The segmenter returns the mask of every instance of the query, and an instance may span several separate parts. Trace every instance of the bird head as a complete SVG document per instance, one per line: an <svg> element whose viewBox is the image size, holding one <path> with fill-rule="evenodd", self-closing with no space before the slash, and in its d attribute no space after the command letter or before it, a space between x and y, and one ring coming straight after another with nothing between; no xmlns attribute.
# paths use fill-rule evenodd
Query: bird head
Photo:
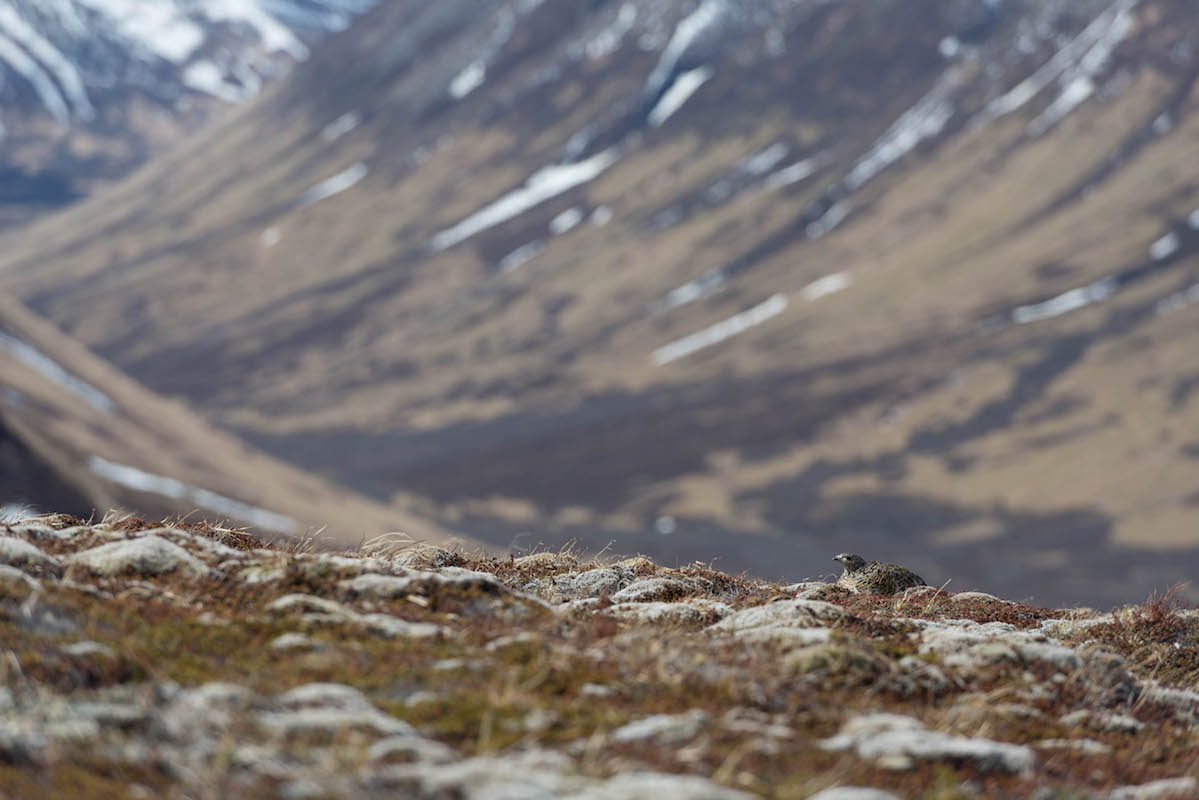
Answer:
<svg viewBox="0 0 1199 800"><path fill-rule="evenodd" d="M842 553L835 556L833 560L837 561L843 565L847 572L854 572L860 569L866 565L866 561L859 555L852 553Z"/></svg>

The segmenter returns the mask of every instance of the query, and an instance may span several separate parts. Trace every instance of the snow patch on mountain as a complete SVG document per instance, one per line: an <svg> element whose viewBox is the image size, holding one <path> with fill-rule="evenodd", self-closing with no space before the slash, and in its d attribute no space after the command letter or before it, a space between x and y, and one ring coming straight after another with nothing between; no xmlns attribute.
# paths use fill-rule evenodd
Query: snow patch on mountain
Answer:
<svg viewBox="0 0 1199 800"><path fill-rule="evenodd" d="M1117 288L1117 282L1112 278L1108 277L1079 288L1071 290L1039 303L1020 306L1013 310L1011 315L1013 323L1022 324L1042 321L1068 313L1105 300L1112 296Z"/></svg>
<svg viewBox="0 0 1199 800"><path fill-rule="evenodd" d="M112 413L117 405L109 396L70 373L55 361L30 344L16 337L0 332L0 347L6 350L19 361L38 372L59 386L81 398L94 408L104 413Z"/></svg>
<svg viewBox="0 0 1199 800"><path fill-rule="evenodd" d="M615 149L608 149L582 161L543 167L528 178L524 185L506 194L455 225L436 234L431 241L433 251L445 250L479 233L502 223L536 206L577 186L587 183L599 176L617 161L619 156Z"/></svg>
<svg viewBox="0 0 1199 800"><path fill-rule="evenodd" d="M675 114L690 97L705 83L711 78L714 72L710 67L702 66L683 73L677 77L648 114L648 121L651 126L658 127Z"/></svg>
<svg viewBox="0 0 1199 800"><path fill-rule="evenodd" d="M1117 0L1090 23L1084 30L1062 47L1037 71L1007 92L987 105L979 121L988 121L1014 112L1029 102L1057 80L1063 78L1063 90L1049 118L1034 126L1030 134L1051 119L1054 123L1088 97L1091 92L1086 90L1086 82L1106 64L1114 47L1121 41L1131 28L1131 12L1138 0Z"/></svg>
<svg viewBox="0 0 1199 800"><path fill-rule="evenodd" d="M42 108L61 124L92 121L104 95L135 87L150 92L161 101L175 101L181 88L234 102L256 93L262 77L277 72L277 66L265 57L282 56L296 61L306 59L310 51L303 40L345 28L353 17L369 9L378 0L37 0L0 0L0 71L16 76L12 86L29 85ZM12 96L4 98L10 109L14 105Z"/></svg>
<svg viewBox="0 0 1199 800"><path fill-rule="evenodd" d="M325 180L311 187L302 194L297 202L298 208L304 208L315 204L347 190L367 176L369 169L364 162L357 162L348 168Z"/></svg>
<svg viewBox="0 0 1199 800"><path fill-rule="evenodd" d="M725 0L704 0L692 13L685 17L678 23L657 64L647 80L646 91L651 94L655 94L666 86L680 62L687 55L703 46L708 39L718 35L727 10Z"/></svg>
<svg viewBox="0 0 1199 800"><path fill-rule="evenodd" d="M94 454L89 460L89 468L98 475L112 482L136 490L160 495L175 500L187 500L206 510L231 517L254 526L282 533L294 533L298 528L298 523L293 518L239 501L202 488L190 486L178 480L107 460Z"/></svg>
<svg viewBox="0 0 1199 800"><path fill-rule="evenodd" d="M690 335L674 341L653 351L651 361L659 367L725 341L763 323L786 310L788 303L787 298L781 294L775 294L766 300L748 309Z"/></svg>

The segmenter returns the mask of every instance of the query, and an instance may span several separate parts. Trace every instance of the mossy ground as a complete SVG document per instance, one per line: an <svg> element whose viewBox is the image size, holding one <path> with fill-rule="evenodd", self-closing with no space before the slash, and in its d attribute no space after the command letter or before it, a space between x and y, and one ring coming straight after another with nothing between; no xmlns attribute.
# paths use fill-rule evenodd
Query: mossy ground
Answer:
<svg viewBox="0 0 1199 800"><path fill-rule="evenodd" d="M558 614L528 599L476 589L432 587L421 597L358 601L355 609L446 626L454 635L428 639L382 638L346 621L313 621L265 612L269 602L297 591L345 601L336 584L347 575L244 533L193 522L178 527L240 550L273 550L286 568L279 580L251 585L220 571L200 581L179 576L88 578L81 584L47 582L36 600L37 612L64 622L66 630L50 631L30 622L29 601L2 600L0 649L9 656L0 673L14 694L35 688L72 697L102 687L172 682L188 688L215 681L233 682L268 696L311 682L343 683L359 689L377 706L467 756L533 746L567 749L585 772L601 775L636 767L705 774L721 782L773 798L801 798L836 783L886 786L903 795L927 797L1026 796L1049 786L1067 797L1120 785L1197 773L1196 738L1188 722L1155 706L1130 702L1116 709L1146 723L1140 734L1073 729L1058 720L1064 713L1098 702L1091 684L1041 663L1001 664L952 674L947 686L911 691L894 680L898 659L919 654L912 618L1002 621L1026 630L1069 613L981 597L882 597L831 591L825 598L850 612L832 626L831 643L797 658L795 645L699 634L694 626L637 624L595 614ZM1090 738L1112 748L1102 757L1067 751L1039 752L1040 769L1033 779L983 772L968 763L924 762L909 770L889 771L851 754L823 752L817 745L855 713L885 711L910 715L941 731L1031 745L1046 739ZM1093 641L1124 656L1135 675L1186 689L1199 677L1199 618L1165 595L1069 637L1073 645ZM155 764L118 770L84 760L47 771L20 764L0 765L0 789L13 796L119 797L132 782L157 790L171 781ZM709 723L689 745L607 742L605 736L631 720L695 709L718 721L732 715L752 721L743 727ZM777 600L783 587L698 566L668 571L642 559L628 562L637 574L701 578L711 587L703 595L741 609ZM532 580L599 566L564 554L524 560L456 553L453 565L486 572L518 590ZM303 652L279 652L270 643L287 632L305 632L320 646ZM109 646L113 655L68 656L60 647L85 639ZM64 556L79 544L48 538L37 543L45 552ZM1031 717L994 712L999 703L1020 703L1035 710ZM119 521L117 530L135 531L158 526L132 519ZM788 736L767 736L758 728L782 725ZM56 528L80 524L79 520L56 519Z"/></svg>

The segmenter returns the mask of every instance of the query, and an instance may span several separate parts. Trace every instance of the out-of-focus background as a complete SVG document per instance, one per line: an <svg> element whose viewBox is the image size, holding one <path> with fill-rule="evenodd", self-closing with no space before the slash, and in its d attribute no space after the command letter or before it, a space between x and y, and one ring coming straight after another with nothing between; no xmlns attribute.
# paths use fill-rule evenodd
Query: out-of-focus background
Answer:
<svg viewBox="0 0 1199 800"><path fill-rule="evenodd" d="M1199 557L1199 15L1194 0L146 0L0 0L0 503L88 515L115 505L147 516L193 512L292 536L320 529L351 542L392 530L516 551L568 542L792 580L833 572L836 551L904 562L932 582L1042 603L1112 605L1196 576Z"/></svg>

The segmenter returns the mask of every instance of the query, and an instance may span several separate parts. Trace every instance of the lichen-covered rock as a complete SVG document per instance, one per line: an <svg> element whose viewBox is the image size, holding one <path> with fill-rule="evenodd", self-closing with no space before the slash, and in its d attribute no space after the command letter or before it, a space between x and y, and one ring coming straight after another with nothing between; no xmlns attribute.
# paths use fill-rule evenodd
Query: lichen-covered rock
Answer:
<svg viewBox="0 0 1199 800"><path fill-rule="evenodd" d="M709 721L709 715L702 711L693 710L685 713L670 715L653 715L627 724L612 732L610 737L613 742L635 742L651 740L660 743L676 743L694 738Z"/></svg>
<svg viewBox="0 0 1199 800"><path fill-rule="evenodd" d="M709 630L716 632L725 632L740 636L750 635L759 637L796 636L795 631L816 628L823 628L845 616L847 612L841 607L831 603L814 600L795 599L779 601L738 611L711 626ZM827 638L822 634L813 638Z"/></svg>
<svg viewBox="0 0 1199 800"><path fill-rule="evenodd" d="M866 787L848 786L850 787L836 787L823 790L811 796L808 800L902 800L899 796L883 790Z"/></svg>
<svg viewBox="0 0 1199 800"><path fill-rule="evenodd" d="M41 591L42 585L40 581L26 574L22 570L6 565L0 564L0 598L9 598L20 601L25 599L32 593Z"/></svg>
<svg viewBox="0 0 1199 800"><path fill-rule="evenodd" d="M733 613L733 609L726 604L703 598L693 598L689 600L674 602L623 602L603 609L603 614L627 620L658 624L701 624L712 623L724 618Z"/></svg>
<svg viewBox="0 0 1199 800"><path fill-rule="evenodd" d="M1199 794L1199 781L1192 777L1183 777L1158 780L1135 786L1125 786L1114 789L1108 795L1108 800L1173 800L1185 798L1192 798Z"/></svg>
<svg viewBox="0 0 1199 800"><path fill-rule="evenodd" d="M49 576L56 577L61 574L61 565L59 559L48 555L35 546L21 539L0 534L0 565L9 565L35 576Z"/></svg>
<svg viewBox="0 0 1199 800"><path fill-rule="evenodd" d="M659 576L638 580L611 595L612 601L616 603L676 600L690 594L703 591L707 588L703 582L694 579Z"/></svg>
<svg viewBox="0 0 1199 800"><path fill-rule="evenodd" d="M998 771L1020 774L1030 773L1036 766L1036 758L1031 748L980 738L968 738L926 729L920 721L907 716L885 713L874 713L852 718L842 729L841 733L820 743L823 748L829 750L852 750L861 758L877 761L888 768L907 769L922 760L968 762L981 772Z"/></svg>
<svg viewBox="0 0 1199 800"><path fill-rule="evenodd" d="M153 576L169 573L181 574L196 578L207 577L211 570L202 562L182 547L158 536L144 536L134 539L109 543L72 555L66 562L71 573L82 571L100 575L111 576L127 573L145 576Z"/></svg>

